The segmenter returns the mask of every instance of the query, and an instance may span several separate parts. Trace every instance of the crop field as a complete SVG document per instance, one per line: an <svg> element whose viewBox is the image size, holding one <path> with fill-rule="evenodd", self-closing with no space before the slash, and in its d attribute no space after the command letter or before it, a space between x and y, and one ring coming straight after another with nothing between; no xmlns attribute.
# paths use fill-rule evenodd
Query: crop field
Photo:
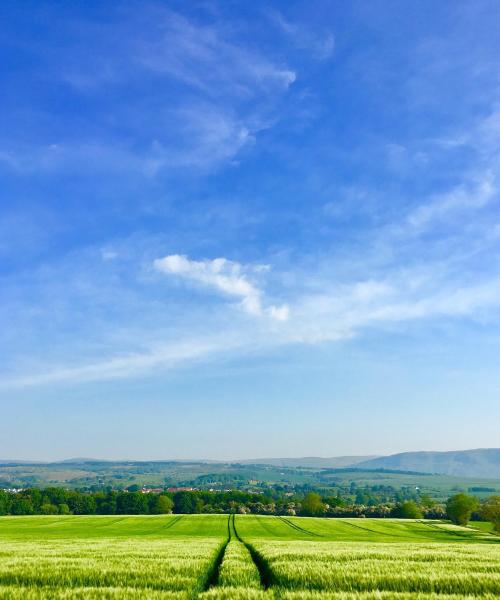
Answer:
<svg viewBox="0 0 500 600"><path fill-rule="evenodd" d="M393 599L406 600L453 600L476 598L491 600L500 596L500 538L485 529L463 528L440 522L381 519L326 519L241 515L161 515L155 516L82 516L0 517L0 598L18 600L53 599L174 599L228 600L232 599L343 600Z"/></svg>

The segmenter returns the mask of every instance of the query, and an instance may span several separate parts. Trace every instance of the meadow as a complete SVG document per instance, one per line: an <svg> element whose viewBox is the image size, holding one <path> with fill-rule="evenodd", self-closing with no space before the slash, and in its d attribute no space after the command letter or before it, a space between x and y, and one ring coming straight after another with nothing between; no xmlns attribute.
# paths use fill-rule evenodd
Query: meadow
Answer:
<svg viewBox="0 0 500 600"><path fill-rule="evenodd" d="M242 515L160 515L156 516L66 516L0 517L0 598L31 600L46 598L69 599L79 598L220 599L256 599L260 598L364 600L369 598L411 600L457 600L461 598L493 599L500 596L500 539L485 529L463 528L441 522L383 519L327 519Z"/></svg>

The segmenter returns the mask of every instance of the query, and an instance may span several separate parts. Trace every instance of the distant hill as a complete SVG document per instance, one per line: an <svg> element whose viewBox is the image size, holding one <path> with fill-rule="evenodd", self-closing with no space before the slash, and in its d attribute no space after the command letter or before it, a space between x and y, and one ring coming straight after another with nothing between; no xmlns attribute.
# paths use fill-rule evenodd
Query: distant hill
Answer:
<svg viewBox="0 0 500 600"><path fill-rule="evenodd" d="M424 451L400 453L384 457L375 458L357 463L355 467L372 470L380 468L442 474L465 477L500 478L500 449L476 449L474 450L438 452L428 452Z"/></svg>
<svg viewBox="0 0 500 600"><path fill-rule="evenodd" d="M324 468L337 468L350 467L356 465L361 462L365 462L378 457L375 455L367 456L346 456L325 458L321 457L283 458L268 458L240 460L238 464L255 465L268 465L282 467L302 467L323 469Z"/></svg>
<svg viewBox="0 0 500 600"><path fill-rule="evenodd" d="M79 457L75 458L72 458L66 459L59 461L57 461L57 464L78 464L91 463L112 462L105 459L102 459L104 460L99 459L84 457Z"/></svg>
<svg viewBox="0 0 500 600"><path fill-rule="evenodd" d="M261 468L267 466L277 469L284 468L305 468L317 470L326 469L340 469L353 468L357 470L377 470L449 475L459 477L494 479L500 479L500 449L477 449L461 451L433 452L426 451L408 452L385 456L364 455L360 456L278 458L265 458L225 461L204 459L198 460L181 460L177 459L144 461L123 460L119 461L90 458L72 458L55 462L46 462L6 459L0 461L0 466L9 467L21 466L32 467L32 475L48 469L52 471L65 469L82 470L82 477L87 477L89 472L104 470L126 471L134 466L141 469L166 470L182 471L191 470L194 478L207 472L207 469L225 470Z"/></svg>

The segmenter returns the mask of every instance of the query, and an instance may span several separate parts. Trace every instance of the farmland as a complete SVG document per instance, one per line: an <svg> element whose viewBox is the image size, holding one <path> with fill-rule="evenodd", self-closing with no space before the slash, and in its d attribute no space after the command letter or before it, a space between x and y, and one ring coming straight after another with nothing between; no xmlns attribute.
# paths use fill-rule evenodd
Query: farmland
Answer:
<svg viewBox="0 0 500 600"><path fill-rule="evenodd" d="M355 500L357 490L371 489L380 500L382 496L394 496L399 492L419 489L419 494L428 495L439 502L460 491L472 493L482 498L500 492L500 480L432 474L350 468L295 467L261 464L220 463L210 462L181 462L171 461L131 462L93 461L81 459L62 463L18 463L0 464L0 488L21 488L59 486L70 489L101 490L122 490L131 486L164 488L181 486L201 490L213 490L222 491L228 489L268 493L277 488L291 492L300 492L304 486L320 490L326 495L331 494L339 495L347 501Z"/></svg>
<svg viewBox="0 0 500 600"><path fill-rule="evenodd" d="M42 598L186 598L221 599L225 598L346 599L382 598L455 600L461 597L494 598L500 594L500 539L487 531L453 526L446 523L399 520L288 518L247 515L159 515L155 516L88 516L4 517L0 518L0 598L32 600Z"/></svg>

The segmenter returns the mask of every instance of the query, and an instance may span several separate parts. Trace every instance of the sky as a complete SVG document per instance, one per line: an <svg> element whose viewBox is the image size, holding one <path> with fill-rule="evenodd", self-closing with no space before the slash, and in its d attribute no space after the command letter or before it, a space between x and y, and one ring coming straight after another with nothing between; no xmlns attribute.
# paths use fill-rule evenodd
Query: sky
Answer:
<svg viewBox="0 0 500 600"><path fill-rule="evenodd" d="M78 456L121 459L239 458L384 454L416 450L446 450L499 446L500 375L500 4L494 0L401 2L394 0L235 1L4 1L1 6L0 43L0 459L54 460Z"/></svg>

